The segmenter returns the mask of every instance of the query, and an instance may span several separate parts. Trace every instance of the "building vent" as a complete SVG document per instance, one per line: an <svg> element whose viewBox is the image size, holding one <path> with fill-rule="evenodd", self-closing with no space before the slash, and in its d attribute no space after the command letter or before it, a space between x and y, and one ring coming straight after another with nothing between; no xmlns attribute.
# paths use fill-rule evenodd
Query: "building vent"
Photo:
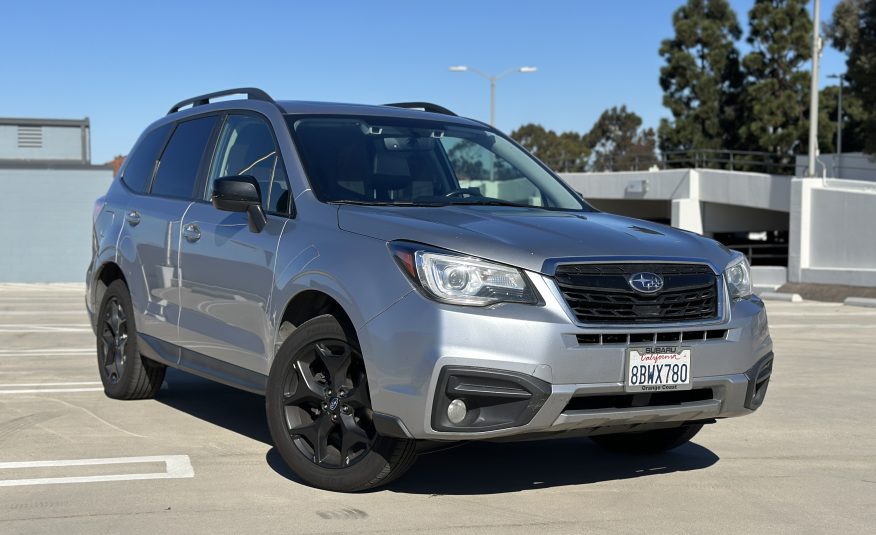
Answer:
<svg viewBox="0 0 876 535"><path fill-rule="evenodd" d="M41 126L18 126L17 136L18 148L43 148L43 132Z"/></svg>

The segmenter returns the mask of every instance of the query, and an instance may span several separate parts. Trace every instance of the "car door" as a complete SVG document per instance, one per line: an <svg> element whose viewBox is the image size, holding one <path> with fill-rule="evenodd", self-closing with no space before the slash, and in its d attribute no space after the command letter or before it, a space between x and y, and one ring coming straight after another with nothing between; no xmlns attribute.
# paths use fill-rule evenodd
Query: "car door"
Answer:
<svg viewBox="0 0 876 535"><path fill-rule="evenodd" d="M122 235L119 250L133 252L133 257L126 267L138 332L163 342L175 343L178 337L178 322L180 305L178 259L181 223L185 212L192 202L194 190L204 151L212 134L217 116L199 118L168 125L153 135L153 142L160 137L163 148L156 161L156 149L148 147L152 154L134 155L125 173L142 173L147 167L150 180L143 181L143 190L132 196L125 212L125 230ZM171 346L165 346L171 360L175 357ZM126 183L135 183L135 177L131 176ZM143 159L142 165L137 165L136 159ZM163 143L171 129L170 139Z"/></svg>
<svg viewBox="0 0 876 535"><path fill-rule="evenodd" d="M184 217L180 262L182 274L180 340L184 355L189 351L189 367L216 366L208 362L196 362L204 355L232 366L221 367L224 373L235 373L241 369L267 374L267 358L273 343L273 332L267 314L274 278L274 265L279 239L290 212L290 193L285 171L272 128L261 116L245 114L229 114L221 128L202 199L191 206ZM210 202L213 180L225 176L252 175L259 183L268 225L258 233L249 229L247 213L226 212L215 209ZM248 376L244 371L238 378Z"/></svg>

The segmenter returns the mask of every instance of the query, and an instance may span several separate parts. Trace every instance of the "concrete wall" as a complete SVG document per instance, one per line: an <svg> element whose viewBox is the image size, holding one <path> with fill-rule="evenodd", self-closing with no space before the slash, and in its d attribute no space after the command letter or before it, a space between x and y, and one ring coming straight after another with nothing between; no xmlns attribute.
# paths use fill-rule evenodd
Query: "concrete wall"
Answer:
<svg viewBox="0 0 876 535"><path fill-rule="evenodd" d="M0 282L82 282L91 256L91 220L94 201L105 193L112 180L112 169L52 170L36 170L0 169L0 186L4 194L0 197Z"/></svg>
<svg viewBox="0 0 876 535"><path fill-rule="evenodd" d="M876 286L876 189L876 184L866 181L807 179L794 179L792 189L791 237L789 263L789 281L800 282L870 286Z"/></svg>
<svg viewBox="0 0 876 535"><path fill-rule="evenodd" d="M0 160L56 160L87 161L91 157L87 153L86 140L82 138L84 134L81 127L57 126L23 126L0 124ZM19 143L19 127L33 133L28 135L27 139L32 140L21 147ZM38 139L38 144L34 143Z"/></svg>
<svg viewBox="0 0 876 535"><path fill-rule="evenodd" d="M607 173L567 173L560 176L597 207L606 211L648 219L667 219L676 227L707 235L717 232L780 230L788 230L789 222L791 176L701 169L675 169L671 170Z"/></svg>

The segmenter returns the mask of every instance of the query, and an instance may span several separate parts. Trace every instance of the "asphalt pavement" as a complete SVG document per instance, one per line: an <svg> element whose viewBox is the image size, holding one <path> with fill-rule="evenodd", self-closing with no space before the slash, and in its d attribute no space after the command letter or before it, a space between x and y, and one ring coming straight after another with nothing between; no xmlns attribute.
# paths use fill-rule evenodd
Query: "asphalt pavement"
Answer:
<svg viewBox="0 0 876 535"><path fill-rule="evenodd" d="M825 303L768 303L776 357L774 374L764 407L753 415L708 425L691 443L669 453L646 457L611 454L582 439L505 444L476 443L428 454L400 481L372 492L350 495L321 491L299 484L273 449L264 418L264 399L179 372L170 372L157 400L125 402L106 399L99 384L93 338L84 312L83 285L0 285L0 534L185 533L501 533L874 533L876 512L876 310Z"/></svg>

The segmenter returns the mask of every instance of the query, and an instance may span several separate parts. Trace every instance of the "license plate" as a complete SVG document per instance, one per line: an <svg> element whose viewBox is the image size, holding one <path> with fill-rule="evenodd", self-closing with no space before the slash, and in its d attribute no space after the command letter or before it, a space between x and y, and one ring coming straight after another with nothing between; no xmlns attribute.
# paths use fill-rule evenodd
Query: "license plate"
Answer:
<svg viewBox="0 0 876 535"><path fill-rule="evenodd" d="M691 349L674 346L652 346L654 347L631 348L628 353L625 392L653 392L691 389Z"/></svg>

